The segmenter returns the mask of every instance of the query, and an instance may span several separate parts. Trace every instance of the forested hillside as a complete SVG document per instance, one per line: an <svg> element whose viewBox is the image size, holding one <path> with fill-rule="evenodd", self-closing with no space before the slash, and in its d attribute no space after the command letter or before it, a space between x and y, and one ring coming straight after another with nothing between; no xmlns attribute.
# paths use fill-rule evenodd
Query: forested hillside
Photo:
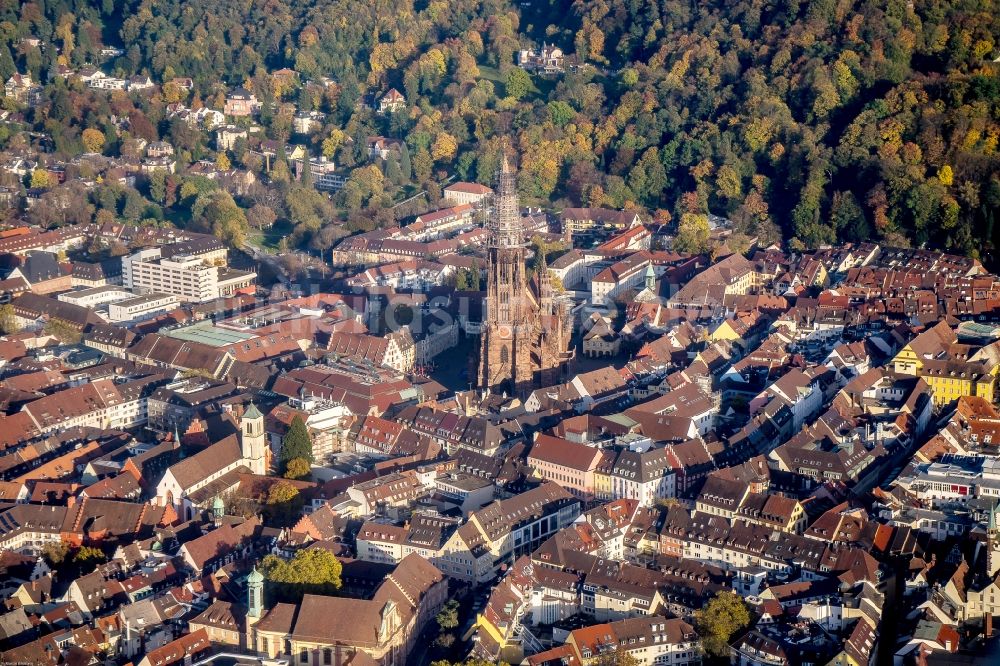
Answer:
<svg viewBox="0 0 1000 666"><path fill-rule="evenodd" d="M660 221L708 211L731 217L743 232L808 246L839 240L884 239L982 254L995 245L993 223L1000 200L1000 80L997 73L999 8L994 0L747 0L551 0L547 2L368 0L220 0L44 1L0 3L0 77L17 67L47 80L59 62L74 66L93 61L102 44L125 49L110 68L121 75L145 72L161 83L179 76L194 79L191 105L219 106L226 88L249 85L266 105L261 121L270 138L288 139L290 119L275 101L328 112L326 124L314 138L314 148L356 172L334 205L360 229L359 215L382 224L391 195L409 184L426 186L446 175L489 181L502 137L509 136L521 153L521 190L527 201L646 209ZM57 124L64 150L88 127L100 124L113 140L100 104L62 102L57 90L30 117L40 127ZM529 77L512 64L519 47L554 42L589 67L573 68L557 78ZM401 160L365 166L364 137L375 134L403 138L407 145ZM363 101L394 86L407 96L408 113L378 118ZM304 81L328 77L336 83L321 95L309 87L283 90L268 73L293 68ZM153 100L139 111L150 119L153 133L166 136L172 130ZM61 54L18 45L29 34L61 44ZM211 156L206 142L180 137L187 158ZM289 210L277 211L298 223L296 241L318 237L322 220L302 227Z"/></svg>
<svg viewBox="0 0 1000 666"><path fill-rule="evenodd" d="M995 43L1000 27L995 1L874 0L863 3L849 0L649 3L626 0L579 0L561 4L568 17L560 32L591 59L634 65L638 80L611 115L613 119L633 95L652 109L637 111L609 142L604 156L630 150L637 154L657 145L668 172L667 204L727 211L751 227L768 213L785 233L807 244L903 234L918 244L931 241L972 253L992 231L993 209L1000 204L997 147L1000 92L994 58L1000 55Z"/></svg>

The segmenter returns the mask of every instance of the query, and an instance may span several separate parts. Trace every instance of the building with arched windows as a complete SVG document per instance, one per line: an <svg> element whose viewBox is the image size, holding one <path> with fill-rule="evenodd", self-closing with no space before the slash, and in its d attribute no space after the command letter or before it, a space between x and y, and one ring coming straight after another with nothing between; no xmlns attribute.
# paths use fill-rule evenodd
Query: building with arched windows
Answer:
<svg viewBox="0 0 1000 666"><path fill-rule="evenodd" d="M264 658L289 657L296 666L343 666L347 664L371 666L404 666L417 638L447 599L447 581L438 569L417 554L405 557L369 600L306 594L298 604L279 603L267 610L258 621L251 613L259 612L259 600L253 599L254 588L249 589L248 644L252 650Z"/></svg>
<svg viewBox="0 0 1000 666"><path fill-rule="evenodd" d="M268 471L270 450L267 443L263 414L251 403L239 420L240 434L226 437L191 456L183 459L171 466L157 485L155 502L160 506L171 505L182 520L190 520L197 511L212 509L215 500L239 484L239 475L248 473L263 475Z"/></svg>
<svg viewBox="0 0 1000 666"><path fill-rule="evenodd" d="M537 275L529 282L526 269L526 246L515 187L515 175L505 155L501 165L490 218L487 225L487 295L484 321L481 329L479 362L477 375L479 388L524 398L535 388L559 383L568 371L573 352L570 348L572 322L565 304L557 302L543 252L538 265Z"/></svg>

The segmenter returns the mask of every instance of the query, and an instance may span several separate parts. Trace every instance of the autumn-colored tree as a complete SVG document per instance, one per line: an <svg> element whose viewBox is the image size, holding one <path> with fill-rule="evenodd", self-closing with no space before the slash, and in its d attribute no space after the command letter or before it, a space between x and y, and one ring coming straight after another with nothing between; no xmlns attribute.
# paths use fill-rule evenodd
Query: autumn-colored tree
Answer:
<svg viewBox="0 0 1000 666"><path fill-rule="evenodd" d="M301 513L303 500L297 488L288 481L283 480L271 486L268 491L262 507L268 522L281 526L291 526L297 521Z"/></svg>
<svg viewBox="0 0 1000 666"><path fill-rule="evenodd" d="M271 207L256 202L247 212L246 215L248 223L253 229L266 229L271 227L277 218L276 214Z"/></svg>
<svg viewBox="0 0 1000 666"><path fill-rule="evenodd" d="M31 177L30 184L31 188L39 188L44 189L51 186L51 181L48 172L43 168L40 167L33 170Z"/></svg>
<svg viewBox="0 0 1000 666"><path fill-rule="evenodd" d="M440 132L435 139L431 149L431 156L436 161L449 161L453 159L457 151L458 146L455 138L446 132Z"/></svg>
<svg viewBox="0 0 1000 666"><path fill-rule="evenodd" d="M384 175L377 165L372 164L355 170L351 176L351 181L355 182L359 187L363 197L367 200L375 199L379 197L383 194L385 181Z"/></svg>
<svg viewBox="0 0 1000 666"><path fill-rule="evenodd" d="M291 180L291 174L288 165L284 160L272 162L270 174L271 179L277 183L283 183L288 184Z"/></svg>
<svg viewBox="0 0 1000 666"><path fill-rule="evenodd" d="M13 307L10 303L6 303L0 306L0 331L4 334L12 334L18 332L19 328Z"/></svg>
<svg viewBox="0 0 1000 666"><path fill-rule="evenodd" d="M75 21L74 15L66 12L62 17L55 31L57 36L61 39L61 54L64 59L64 64L68 63L75 46L74 32L73 28Z"/></svg>
<svg viewBox="0 0 1000 666"><path fill-rule="evenodd" d="M267 494L266 504L271 505L276 505L292 501L298 494L298 490L291 484L284 482L280 482L271 486Z"/></svg>
<svg viewBox="0 0 1000 666"><path fill-rule="evenodd" d="M415 154L412 159L413 171L413 177L419 182L425 182L430 179L433 166L433 159L428 150L421 148Z"/></svg>
<svg viewBox="0 0 1000 666"><path fill-rule="evenodd" d="M98 548L87 546L81 546L75 553L73 557L73 562L80 564L91 564L95 565L107 560L106 554Z"/></svg>
<svg viewBox="0 0 1000 666"><path fill-rule="evenodd" d="M50 542L45 545L42 550L42 555L50 565L59 565L63 563L72 552L68 542L60 540L61 541Z"/></svg>
<svg viewBox="0 0 1000 666"><path fill-rule="evenodd" d="M301 599L304 594L313 594L330 595L336 593L341 587L342 564L331 551L320 548L298 550L291 560L285 560L273 555L266 556L262 563L262 570L271 591L281 600L294 602Z"/></svg>
<svg viewBox="0 0 1000 666"><path fill-rule="evenodd" d="M105 141L104 133L99 130L92 128L88 128L83 130L81 135L81 139L87 152L92 153L98 153L102 151Z"/></svg>
<svg viewBox="0 0 1000 666"><path fill-rule="evenodd" d="M315 26L310 24L305 26L301 31L299 35L299 45L302 47L309 47L315 45L319 39L318 31Z"/></svg>
<svg viewBox="0 0 1000 666"><path fill-rule="evenodd" d="M333 129L327 137L322 142L321 148L323 156L327 158L333 158L337 150L343 143L346 137L345 133L339 129Z"/></svg>
<svg viewBox="0 0 1000 666"><path fill-rule="evenodd" d="M311 467L307 459L301 458L294 458L289 460L285 467L284 477L293 480L305 478L309 476L311 472Z"/></svg>
<svg viewBox="0 0 1000 666"><path fill-rule="evenodd" d="M701 254L707 252L710 248L710 228L707 216L693 213L684 213L678 225L678 230L674 240L673 246L676 251L693 254Z"/></svg>
<svg viewBox="0 0 1000 666"><path fill-rule="evenodd" d="M65 320L60 318L52 317L43 325L43 332L54 337L63 344L77 344L82 338L82 333L78 327Z"/></svg>
<svg viewBox="0 0 1000 666"><path fill-rule="evenodd" d="M184 89L172 81L168 81L163 86L163 90L164 100L168 103L176 103L182 101L185 96Z"/></svg>
<svg viewBox="0 0 1000 666"><path fill-rule="evenodd" d="M220 190L214 190L198 194L191 208L193 220L198 226L210 232L218 238L233 247L240 247L245 243L249 225L244 211L239 207L228 193Z"/></svg>
<svg viewBox="0 0 1000 666"><path fill-rule="evenodd" d="M747 627L751 621L751 616L747 605L740 596L729 590L721 590L700 610L695 613L695 623L704 648L711 655L720 657L729 655L729 642L733 636Z"/></svg>

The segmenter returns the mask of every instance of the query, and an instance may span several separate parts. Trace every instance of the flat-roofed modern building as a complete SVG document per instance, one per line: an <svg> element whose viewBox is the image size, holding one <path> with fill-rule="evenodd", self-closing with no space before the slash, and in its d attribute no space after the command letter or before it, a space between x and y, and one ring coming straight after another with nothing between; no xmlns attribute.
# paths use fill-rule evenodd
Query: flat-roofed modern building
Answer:
<svg viewBox="0 0 1000 666"><path fill-rule="evenodd" d="M108 308L110 322L123 322L143 320L153 316L176 308L178 304L178 299L174 294L152 293L111 303Z"/></svg>
<svg viewBox="0 0 1000 666"><path fill-rule="evenodd" d="M231 297L250 287L254 284L256 277L256 273L225 267L218 267L217 276L217 297Z"/></svg>
<svg viewBox="0 0 1000 666"><path fill-rule="evenodd" d="M120 286L107 285L69 291L58 295L57 299L64 302L83 307L94 308L111 303L131 298L135 296L131 291Z"/></svg>
<svg viewBox="0 0 1000 666"><path fill-rule="evenodd" d="M189 255L176 255L170 258L164 258L160 248L150 248L122 258L124 286L142 292L154 292L176 295L180 301L203 302L223 296L229 296L241 289L252 285L256 277L255 273L207 264L202 258Z"/></svg>

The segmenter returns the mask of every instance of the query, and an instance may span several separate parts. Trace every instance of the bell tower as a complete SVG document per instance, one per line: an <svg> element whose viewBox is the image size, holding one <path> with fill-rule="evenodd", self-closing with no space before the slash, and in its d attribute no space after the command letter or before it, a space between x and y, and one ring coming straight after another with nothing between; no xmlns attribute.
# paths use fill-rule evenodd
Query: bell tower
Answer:
<svg viewBox="0 0 1000 666"><path fill-rule="evenodd" d="M264 577L254 566L247 578L247 592L248 596L246 618L246 647L253 653L257 653L257 648L254 627L263 615L263 599Z"/></svg>
<svg viewBox="0 0 1000 666"><path fill-rule="evenodd" d="M266 436L264 430L264 418L262 414L252 402L241 418L241 437L242 455L248 466L254 474L263 475L267 473L267 455Z"/></svg>
<svg viewBox="0 0 1000 666"><path fill-rule="evenodd" d="M495 394L501 393L523 399L536 387L556 383L569 367L574 352L569 348L572 332L572 321L565 303L557 300L544 256L539 257L539 279L528 282L525 263L526 247L516 191L515 172L505 154L498 173L491 214L487 222L487 281L485 305L480 337L480 349L476 387Z"/></svg>

